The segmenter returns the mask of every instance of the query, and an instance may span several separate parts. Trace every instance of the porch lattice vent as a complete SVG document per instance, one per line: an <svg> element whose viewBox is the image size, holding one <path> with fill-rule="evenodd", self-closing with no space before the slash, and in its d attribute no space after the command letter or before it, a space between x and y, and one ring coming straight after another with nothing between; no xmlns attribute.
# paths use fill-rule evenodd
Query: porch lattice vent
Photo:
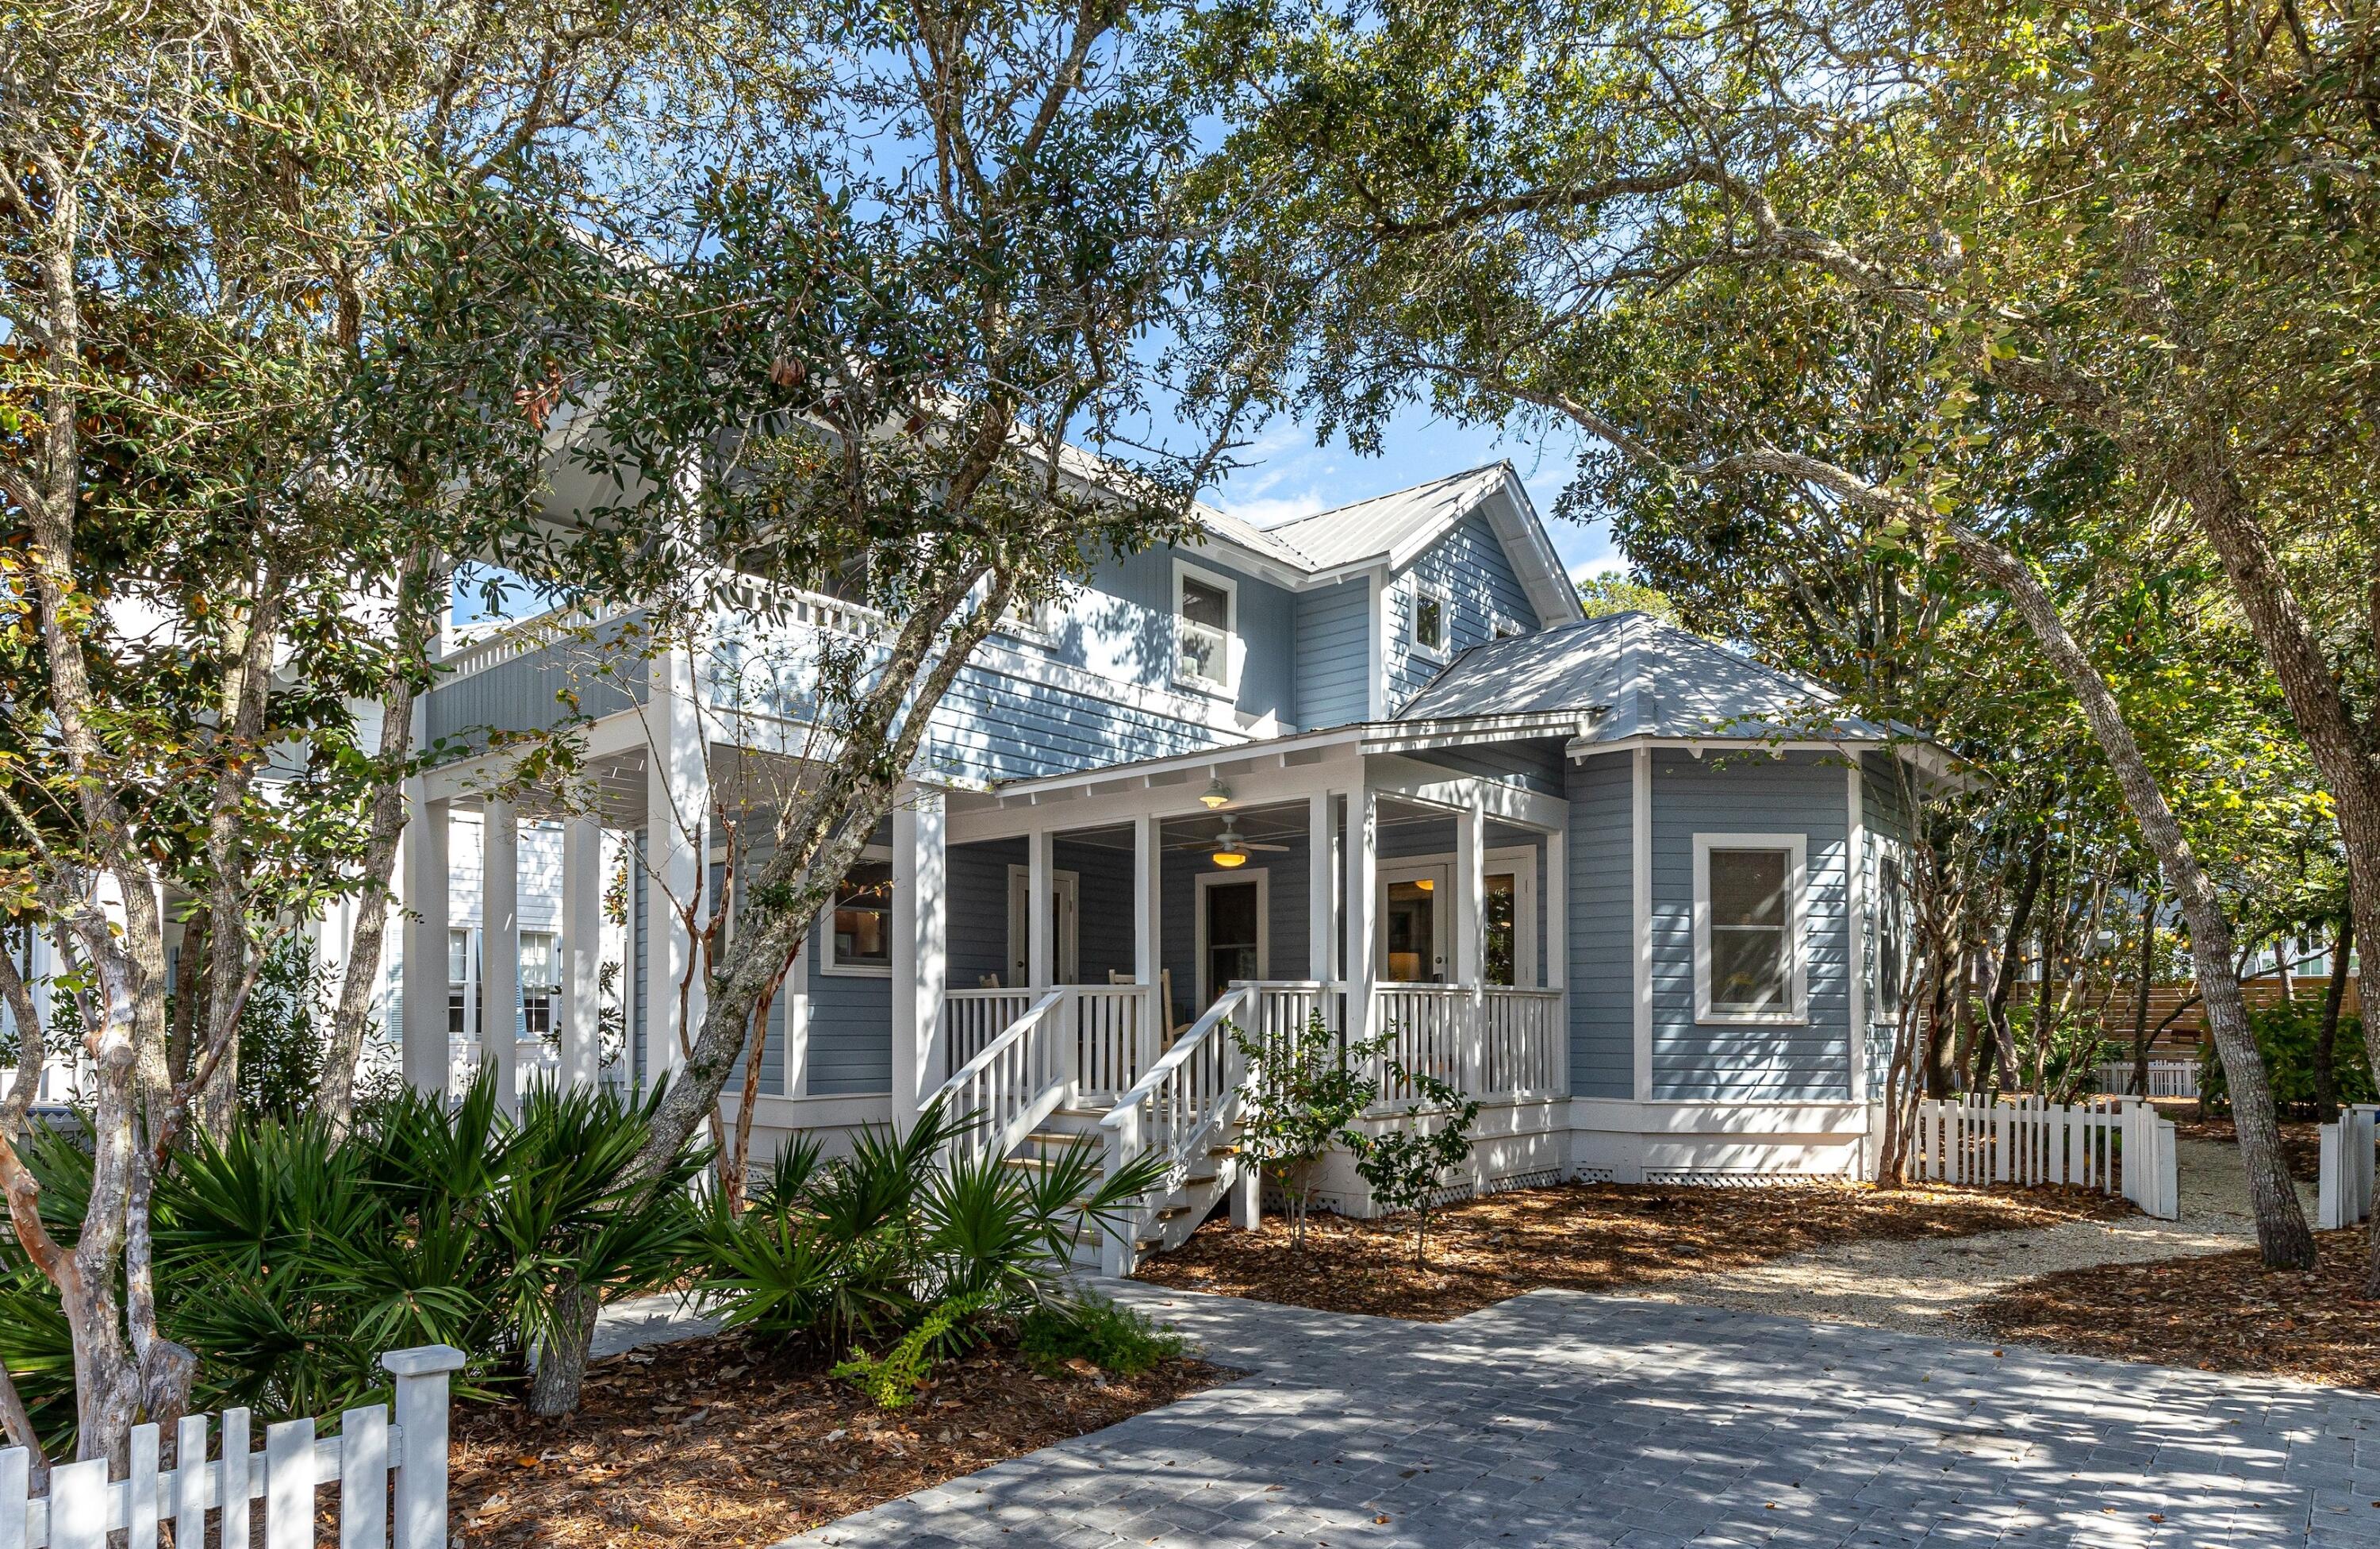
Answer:
<svg viewBox="0 0 2380 1549"><path fill-rule="evenodd" d="M1685 1187L1749 1189L1770 1187L1799 1186L1832 1181L1851 1175L1847 1172L1820 1174L1727 1169L1669 1168L1645 1170L1644 1180L1646 1184Z"/></svg>

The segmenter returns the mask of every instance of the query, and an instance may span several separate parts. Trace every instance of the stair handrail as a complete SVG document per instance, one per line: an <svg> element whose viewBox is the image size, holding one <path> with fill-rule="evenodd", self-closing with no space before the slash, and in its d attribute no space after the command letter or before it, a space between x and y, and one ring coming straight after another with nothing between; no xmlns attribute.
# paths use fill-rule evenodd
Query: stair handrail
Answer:
<svg viewBox="0 0 2380 1549"><path fill-rule="evenodd" d="M1257 989L1250 983L1232 987L1210 1006L1099 1121L1102 1132L1104 1172L1111 1177L1121 1173L1147 1150L1144 1111L1170 1083L1180 1079L1183 1068L1203 1054L1238 1008L1244 1010ZM1212 1107L1196 1126L1178 1137L1167 1160L1171 1178L1221 1122L1240 1082L1227 1081ZM1112 1227L1106 1262L1110 1273L1128 1274L1135 1255L1133 1239L1139 1227L1139 1210L1135 1207ZM1234 1064L1235 1048L1225 1052L1226 1068Z"/></svg>
<svg viewBox="0 0 2380 1549"><path fill-rule="evenodd" d="M929 1101L944 1102L946 1114L961 1117L973 1116L980 1122L952 1140L950 1152L972 1154L992 1149L1003 1155L1024 1139L1022 1132L1010 1138L1005 1131L1017 1127L1015 1121L994 1128L997 1116L983 1112L981 1104L959 1104L963 1089L985 1077L990 1069L1023 1043L1067 996L1066 986L1051 988L946 1080ZM1055 1084L1062 1089L1066 1079L1065 1064L1062 1056L1055 1070ZM1032 1124L1023 1126L1028 1133Z"/></svg>

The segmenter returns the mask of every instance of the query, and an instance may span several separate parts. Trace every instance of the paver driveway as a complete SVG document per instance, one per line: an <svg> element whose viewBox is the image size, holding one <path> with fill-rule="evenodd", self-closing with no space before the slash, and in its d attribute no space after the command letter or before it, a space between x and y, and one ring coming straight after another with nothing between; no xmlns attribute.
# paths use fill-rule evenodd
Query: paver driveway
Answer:
<svg viewBox="0 0 2380 1549"><path fill-rule="evenodd" d="M1212 1359L1252 1374L1161 1409L817 1530L811 1541L853 1545L1227 1545L1427 1546L2080 1544L2380 1546L2380 1397L2289 1384L2136 1366L1752 1313L1536 1291L1448 1324L1405 1323L1111 1283L1106 1288L1199 1336Z"/></svg>

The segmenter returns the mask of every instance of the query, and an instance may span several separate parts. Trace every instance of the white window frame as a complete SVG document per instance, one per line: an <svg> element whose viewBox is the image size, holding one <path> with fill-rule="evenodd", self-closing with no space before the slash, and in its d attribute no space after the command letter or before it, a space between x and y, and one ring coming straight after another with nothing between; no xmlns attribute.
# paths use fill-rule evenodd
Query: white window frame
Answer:
<svg viewBox="0 0 2380 1549"><path fill-rule="evenodd" d="M1269 867L1246 866L1225 870L1202 871L1195 873L1194 900L1194 977L1201 1007L1211 1006L1223 988L1207 983L1209 970L1209 934L1207 894L1211 887L1253 882L1257 887L1257 978L1262 980L1269 977Z"/></svg>
<svg viewBox="0 0 2380 1549"><path fill-rule="evenodd" d="M1170 677L1174 687L1195 693L1225 698L1235 696L1241 678L1242 636L1239 625L1238 583L1234 578L1176 559L1172 567L1172 605L1174 635ZM1183 672L1181 641L1188 626L1184 607L1184 580L1195 579L1225 592L1227 619L1222 653L1224 677L1220 680L1205 678Z"/></svg>
<svg viewBox="0 0 2380 1549"><path fill-rule="evenodd" d="M836 958L833 923L834 899L831 893L825 908L820 910L815 928L818 937L815 958L820 974L830 976L890 979L894 970L892 964L841 963ZM889 847L871 845L865 848L854 863L874 862L891 864L893 859Z"/></svg>
<svg viewBox="0 0 2380 1549"><path fill-rule="evenodd" d="M1406 637L1410 652L1420 658L1441 665L1451 660L1452 653L1452 594L1451 585L1414 576L1409 592ZM1421 604L1425 599L1437 602L1439 607L1440 640L1437 646L1427 645L1420 638Z"/></svg>
<svg viewBox="0 0 2380 1549"><path fill-rule="evenodd" d="M1807 835L1800 833L1699 833L1693 834L1693 940L1696 1021L1701 1024L1778 1025L1808 1025L1806 917L1807 908ZM1772 1011L1716 1007L1713 1003L1713 961L1711 939L1710 853L1714 850L1779 850L1788 852L1785 939L1787 1008Z"/></svg>

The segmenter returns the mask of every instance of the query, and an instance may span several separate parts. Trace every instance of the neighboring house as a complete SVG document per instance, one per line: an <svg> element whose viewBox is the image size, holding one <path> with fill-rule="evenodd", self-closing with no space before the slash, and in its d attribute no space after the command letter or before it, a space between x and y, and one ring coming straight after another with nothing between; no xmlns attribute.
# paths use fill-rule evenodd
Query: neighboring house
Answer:
<svg viewBox="0 0 2380 1549"><path fill-rule="evenodd" d="M1901 942L1892 891L1905 739L1831 710L1825 691L1640 614L1588 621L1511 468L1500 464L1265 529L1209 511L1203 540L1104 565L1072 598L1014 621L978 652L936 714L914 783L803 951L771 1008L754 1120L763 1137L907 1116L958 1074L953 1098L991 1112L1001 1146L1085 1129L1137 1084L1129 1145L1174 1147L1178 1198L1151 1214L1151 1240L1185 1231L1232 1178L1221 1143L1233 1074L1219 1022L1278 1025L1318 1006L1353 1040L1390 1031L1403 1054L1488 1095L1477 1184L1565 1177L1670 1181L1857 1169ZM548 725L565 684L581 711L606 810L561 824L552 985L565 1070L589 1079L606 854L632 853L617 1000L628 1028L622 1076L655 1079L680 1059L680 995L700 1016L678 906L721 859L698 815L731 776L739 806L765 808L766 770L794 768L803 743L805 634L868 635L880 621L844 603L811 598L789 631L722 616L710 641L601 677L603 621L532 620L466 647L423 707L429 738ZM407 948L483 938L478 956L402 1015L407 1075L423 1085L449 1079L450 1007L464 979L492 1006L520 969L501 931L470 939L447 884L468 850L455 814L478 807L490 774L484 759L460 758L415 783ZM531 916L519 857L486 865L485 921ZM1361 1209L1361 1185L1334 1174L1336 1202Z"/></svg>

